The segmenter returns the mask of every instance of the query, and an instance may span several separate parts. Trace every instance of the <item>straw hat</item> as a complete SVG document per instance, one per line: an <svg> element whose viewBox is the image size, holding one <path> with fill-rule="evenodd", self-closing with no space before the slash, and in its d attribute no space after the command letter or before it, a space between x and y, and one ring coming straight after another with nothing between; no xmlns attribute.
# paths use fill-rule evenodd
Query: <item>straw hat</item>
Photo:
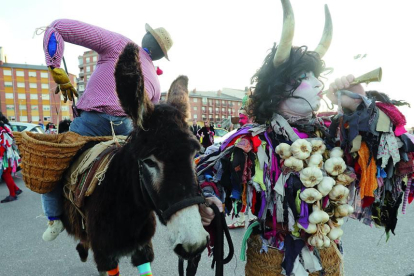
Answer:
<svg viewBox="0 0 414 276"><path fill-rule="evenodd" d="M169 60L167 53L171 48L173 44L173 42L171 38L169 33L163 28L162 27L154 29L152 29L150 25L146 23L145 27L146 31L150 33L156 40L160 46L164 54L166 59Z"/></svg>

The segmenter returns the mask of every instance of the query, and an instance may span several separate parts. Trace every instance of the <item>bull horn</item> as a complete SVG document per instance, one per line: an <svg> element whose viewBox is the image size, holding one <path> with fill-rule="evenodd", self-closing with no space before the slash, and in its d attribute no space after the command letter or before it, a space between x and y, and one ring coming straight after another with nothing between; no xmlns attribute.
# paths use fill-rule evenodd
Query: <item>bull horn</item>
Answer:
<svg viewBox="0 0 414 276"><path fill-rule="evenodd" d="M324 31L321 39L318 45L314 51L318 53L321 59L325 55L328 50L331 43L333 34L332 21L330 13L327 5L325 3L325 22Z"/></svg>
<svg viewBox="0 0 414 276"><path fill-rule="evenodd" d="M281 0L283 8L283 28L281 37L278 48L276 52L273 61L274 68L281 64L289 58L292 46L292 43L294 35L295 24L293 10L289 0Z"/></svg>

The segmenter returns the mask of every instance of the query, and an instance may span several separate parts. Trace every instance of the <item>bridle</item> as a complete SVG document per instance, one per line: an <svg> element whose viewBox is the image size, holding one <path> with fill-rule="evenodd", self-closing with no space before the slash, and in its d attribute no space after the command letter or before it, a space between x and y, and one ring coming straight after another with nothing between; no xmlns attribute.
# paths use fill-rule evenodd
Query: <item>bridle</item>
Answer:
<svg viewBox="0 0 414 276"><path fill-rule="evenodd" d="M144 181L143 176L143 161L140 159L138 159L139 177L140 187L142 191L147 193L150 200L149 204L153 205L154 209L158 216L161 222L165 224L170 218L173 215L177 212L185 208L196 204L205 203L205 199L202 195L198 195L185 198L173 204L164 210L159 208L158 207L155 200L155 193L153 189ZM147 199L144 197L145 201Z"/></svg>

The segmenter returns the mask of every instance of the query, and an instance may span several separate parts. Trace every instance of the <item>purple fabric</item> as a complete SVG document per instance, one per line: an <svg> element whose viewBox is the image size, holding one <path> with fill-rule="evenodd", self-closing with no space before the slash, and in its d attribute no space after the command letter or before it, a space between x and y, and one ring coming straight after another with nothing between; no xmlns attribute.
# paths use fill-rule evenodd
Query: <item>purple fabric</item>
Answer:
<svg viewBox="0 0 414 276"><path fill-rule="evenodd" d="M294 131L299 137L300 138L302 139L309 138L309 137L310 136L305 133L300 132L295 128L293 128Z"/></svg>
<svg viewBox="0 0 414 276"><path fill-rule="evenodd" d="M232 135L225 141L222 144L220 148L221 151L223 151L228 145L231 141L238 136L248 134L249 132L250 127L243 127Z"/></svg>
<svg viewBox="0 0 414 276"><path fill-rule="evenodd" d="M305 201L302 201L301 204L301 211L300 216L298 220L299 223L306 229L308 228L309 224L309 219L308 221L309 216L309 212L308 205Z"/></svg>
<svg viewBox="0 0 414 276"><path fill-rule="evenodd" d="M324 197L322 203L322 208L326 208L328 206L329 202L329 196L328 195Z"/></svg>
<svg viewBox="0 0 414 276"><path fill-rule="evenodd" d="M258 216L259 219L261 219L265 208L266 206L266 193L267 192L263 191L261 193L261 206Z"/></svg>
<svg viewBox="0 0 414 276"><path fill-rule="evenodd" d="M86 111L95 111L108 114L114 116L126 116L119 102L115 87L115 76L114 78L115 65L126 44L132 42L129 38L117 33L79 21L66 19L60 19L51 23L45 32L44 36L43 45L45 56L47 66L60 67L62 58L64 54L64 42L70 43L82 46L95 51L98 53L98 60L95 68L89 77L84 93L77 104L77 108ZM144 83L145 89L150 100L154 103L158 103L161 95L161 89L156 70L148 53L140 50L139 53L141 67L144 77ZM56 53L52 56L49 55L48 46L52 34L55 34L57 45ZM85 65L85 75L87 75L86 68L91 65Z"/></svg>

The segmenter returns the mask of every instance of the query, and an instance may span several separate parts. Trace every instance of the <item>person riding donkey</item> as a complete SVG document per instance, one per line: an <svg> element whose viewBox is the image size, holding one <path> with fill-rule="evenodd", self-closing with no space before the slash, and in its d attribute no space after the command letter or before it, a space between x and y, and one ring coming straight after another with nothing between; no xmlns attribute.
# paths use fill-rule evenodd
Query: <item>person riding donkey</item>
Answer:
<svg viewBox="0 0 414 276"><path fill-rule="evenodd" d="M133 129L131 120L125 113L120 104L115 90L116 86L114 76L115 66L119 56L127 44L132 42L129 38L117 33L79 21L66 19L60 19L53 22L48 26L44 34L43 45L47 65L54 80L58 85L55 94L61 91L65 102L69 99L71 102L78 93L70 81L67 74L60 66L63 55L65 42L76 44L93 50L98 53L98 61L94 71L88 80L88 83L83 95L77 104L76 108L80 112L80 116L75 118L70 126L70 131L86 136L97 136L128 135ZM146 33L142 40L142 47L139 52L141 69L143 73L145 90L151 102L155 103L159 101L161 91L156 69L152 62L164 57L168 59L168 52L173 44L170 34L163 28L152 29L150 25L145 24ZM59 216L62 214L62 187L58 186L52 191L41 196L44 213L49 219L48 227L43 236L43 240L48 241L54 240L64 228ZM143 265L141 270L146 271L150 268L149 263Z"/></svg>

